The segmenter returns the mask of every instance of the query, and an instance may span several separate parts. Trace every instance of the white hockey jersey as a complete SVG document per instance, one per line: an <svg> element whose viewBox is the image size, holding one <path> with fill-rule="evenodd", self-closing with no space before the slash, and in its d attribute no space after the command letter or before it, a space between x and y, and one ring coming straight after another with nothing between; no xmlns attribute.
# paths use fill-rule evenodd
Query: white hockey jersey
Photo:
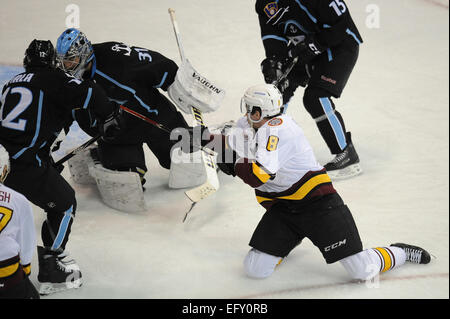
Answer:
<svg viewBox="0 0 450 319"><path fill-rule="evenodd" d="M325 170L318 162L308 141L299 125L289 115L281 115L268 121L256 131L250 127L246 116L239 119L235 129L231 131L227 139L228 145L237 153L240 158L236 163L235 170L238 176L255 189L258 202L266 207L266 204L272 204L274 200L300 200L335 192L330 179Z"/></svg>
<svg viewBox="0 0 450 319"><path fill-rule="evenodd" d="M36 248L36 235L32 208L28 200L21 194L0 183L0 279L12 275L19 267L19 262L23 267L25 273L29 274L30 270L30 266L34 252Z"/></svg>

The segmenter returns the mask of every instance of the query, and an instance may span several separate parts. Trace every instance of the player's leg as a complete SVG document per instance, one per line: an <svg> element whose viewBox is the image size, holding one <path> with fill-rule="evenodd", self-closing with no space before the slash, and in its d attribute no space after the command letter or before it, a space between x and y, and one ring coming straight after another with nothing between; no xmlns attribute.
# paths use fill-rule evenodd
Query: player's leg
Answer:
<svg viewBox="0 0 450 319"><path fill-rule="evenodd" d="M322 202L322 208L315 211L315 216L311 215L312 222L307 224L311 230L306 236L319 248L327 263L332 263L339 261L344 267L352 279L364 280L368 280L383 272L399 267L407 261L418 263L428 263L430 260L430 255L426 251L419 247L402 244L393 244L389 246L372 248L363 250L361 242L355 222L350 211L337 194L331 196Z"/></svg>
<svg viewBox="0 0 450 319"><path fill-rule="evenodd" d="M176 139L171 139L171 134L169 133L149 125L148 124L145 131L146 141L147 145L157 158L161 166L167 169L170 169L171 163L171 153L173 146L179 141ZM188 128L189 126L181 113L177 109L175 105L160 93L156 98L157 99L156 103L158 111L158 115L153 119L157 122L172 130L176 128Z"/></svg>
<svg viewBox="0 0 450 319"><path fill-rule="evenodd" d="M430 255L427 251L420 247L401 243L396 243L388 246L372 248L364 250L354 255L345 258L340 261L349 274L354 279L365 280L369 280L382 273L402 266L405 262L409 262L419 264L428 264L431 259Z"/></svg>
<svg viewBox="0 0 450 319"><path fill-rule="evenodd" d="M146 203L144 197L144 185L146 181L145 176L147 169L145 161L145 157L142 143L136 144L112 144L101 141L98 144L98 148L91 151L93 161L93 165L89 170L90 174L94 179L99 190L102 199L105 204L117 210L129 212L136 212L146 210Z"/></svg>
<svg viewBox="0 0 450 319"><path fill-rule="evenodd" d="M356 45L353 49L341 48L337 48L321 56L314 64L308 87L305 91L303 101L305 107L315 121L322 136L332 154L336 155L333 160L325 165L331 176L336 178L353 176L362 173L359 163L359 158L353 145L350 132L347 132L343 117L336 109L335 103L332 98L339 98L345 87L357 60L359 49Z"/></svg>
<svg viewBox="0 0 450 319"><path fill-rule="evenodd" d="M0 299L40 299L40 296L36 288L29 279L27 276L18 283L12 287L5 289L0 289Z"/></svg>
<svg viewBox="0 0 450 319"><path fill-rule="evenodd" d="M244 270L249 277L256 278L266 278L270 276L286 256L300 243L304 236L296 231L288 224L288 220L282 216L290 213L283 204L275 204L264 214L253 234L249 244L252 247L244 259Z"/></svg>
<svg viewBox="0 0 450 319"><path fill-rule="evenodd" d="M142 143L124 144L115 144L107 143L99 140L97 149L90 151L93 158L101 163L103 167L109 170L125 172L133 172L138 173L141 180L142 185L144 185L146 181L144 177L147 170L145 160L145 156Z"/></svg>
<svg viewBox="0 0 450 319"><path fill-rule="evenodd" d="M318 201L308 206L306 212L302 214L302 226L305 230L305 234L320 251L327 263L331 264L346 257L350 256L362 251L362 244L357 227L348 208L343 202L340 196L337 193L324 196Z"/></svg>
<svg viewBox="0 0 450 319"><path fill-rule="evenodd" d="M47 218L42 225L41 237L43 243L43 247L38 247L39 270L38 279L41 284L39 291L40 294L46 294L55 292L64 289L80 287L82 283L81 278L81 273L78 266L74 260L67 262L67 252L65 248L68 241L72 225L76 210L76 202L75 193L73 189L50 163L49 161L42 160L40 166L33 166L28 163L18 163L16 162L11 165L11 172L7 180L10 187L24 194L31 202L44 210L47 214Z"/></svg>

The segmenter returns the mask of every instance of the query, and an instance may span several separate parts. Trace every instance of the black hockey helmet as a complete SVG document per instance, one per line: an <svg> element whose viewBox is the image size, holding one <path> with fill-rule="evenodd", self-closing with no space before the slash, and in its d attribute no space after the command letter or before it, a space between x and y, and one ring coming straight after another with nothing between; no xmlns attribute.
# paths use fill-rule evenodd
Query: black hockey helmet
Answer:
<svg viewBox="0 0 450 319"><path fill-rule="evenodd" d="M50 40L40 40L34 39L29 45L25 52L25 56L23 61L23 65L25 69L35 67L46 67L53 68L55 67L56 55L54 47Z"/></svg>

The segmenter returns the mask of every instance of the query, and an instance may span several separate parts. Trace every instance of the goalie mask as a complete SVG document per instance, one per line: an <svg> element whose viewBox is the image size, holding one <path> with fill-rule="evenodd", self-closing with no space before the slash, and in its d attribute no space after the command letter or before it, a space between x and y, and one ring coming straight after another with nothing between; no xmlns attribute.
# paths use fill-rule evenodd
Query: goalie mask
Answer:
<svg viewBox="0 0 450 319"><path fill-rule="evenodd" d="M7 176L10 170L10 167L9 154L6 150L1 144L0 147L0 183L3 183Z"/></svg>
<svg viewBox="0 0 450 319"><path fill-rule="evenodd" d="M249 121L253 123L259 123L262 119L275 116L281 113L282 111L283 100L282 95L276 86L271 84L261 84L263 85L258 85L248 88L245 93L241 100L241 112L246 113ZM251 119L251 115L252 115L257 111L259 111L261 115L260 119L256 121Z"/></svg>
<svg viewBox="0 0 450 319"><path fill-rule="evenodd" d="M58 66L60 68L64 71L79 79L81 79L89 63L95 59L94 51L90 42L84 34L84 33L74 28L69 28L61 34L57 41L56 49Z"/></svg>

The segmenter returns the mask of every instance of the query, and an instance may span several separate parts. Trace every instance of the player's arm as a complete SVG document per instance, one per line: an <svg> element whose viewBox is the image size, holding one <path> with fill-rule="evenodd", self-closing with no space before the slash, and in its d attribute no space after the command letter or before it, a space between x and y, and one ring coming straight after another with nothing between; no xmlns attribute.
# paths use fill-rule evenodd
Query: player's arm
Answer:
<svg viewBox="0 0 450 319"><path fill-rule="evenodd" d="M107 98L106 94L102 88L92 81L89 80L81 81L74 79L70 79L64 87L64 93L61 97L61 104L65 106L71 113L72 119L77 121L80 127L88 134L92 136L96 135L100 132L103 136L105 132L104 128L106 123L112 123L119 115L119 109L117 104Z"/></svg>
<svg viewBox="0 0 450 319"><path fill-rule="evenodd" d="M134 82L138 83L140 86L149 88L160 89L167 91L170 85L174 82L178 67L174 61L157 52L148 50L148 58L142 63L137 64L134 69L129 72L129 76L133 77Z"/></svg>
<svg viewBox="0 0 450 319"><path fill-rule="evenodd" d="M272 180L276 177L276 173L279 169L281 165L280 163L279 144L279 138L277 133L266 128L267 129L260 129L256 137L256 151L254 155L254 159L241 158L236 162L235 167L236 174L247 184L254 188L256 188L266 183L270 180Z"/></svg>
<svg viewBox="0 0 450 319"><path fill-rule="evenodd" d="M265 51L266 57L270 58L277 57L284 57L283 58L287 56L287 45L289 41L281 32L270 23L267 23L268 16L266 16L265 5L267 5L267 1L263 0L257 0L255 6L255 10L258 15L259 24L260 26L261 38Z"/></svg>
<svg viewBox="0 0 450 319"><path fill-rule="evenodd" d="M235 134L226 136L215 136L213 140L207 146L211 145L215 146L214 150L218 153L218 165L221 170L227 174L239 177L247 184L253 188L256 188L275 178L279 166L278 161L278 155L276 151L276 147L279 139L271 135L269 138L259 137L258 148L255 157L251 152L241 148L239 139L244 140L243 136L239 137L238 130ZM222 143L217 148L217 142ZM245 135L245 130L241 132Z"/></svg>
<svg viewBox="0 0 450 319"><path fill-rule="evenodd" d="M320 26L322 29L316 36L316 41L326 48L330 48L339 44L349 37L350 33L354 33L351 31L353 24L349 10L344 0L320 0L317 5L319 6L318 9L321 13ZM356 41L360 41L355 33Z"/></svg>
<svg viewBox="0 0 450 319"><path fill-rule="evenodd" d="M317 56L329 49L341 43L349 37L349 33L351 33L355 36L357 41L359 41L358 37L351 30L351 26L353 25L349 11L346 4L343 0L317 0L314 4L316 11L320 13L320 18L317 22L321 31L314 34L310 34L301 42L296 45L291 45L288 54L291 58L299 57L301 63L306 64L312 61Z"/></svg>

